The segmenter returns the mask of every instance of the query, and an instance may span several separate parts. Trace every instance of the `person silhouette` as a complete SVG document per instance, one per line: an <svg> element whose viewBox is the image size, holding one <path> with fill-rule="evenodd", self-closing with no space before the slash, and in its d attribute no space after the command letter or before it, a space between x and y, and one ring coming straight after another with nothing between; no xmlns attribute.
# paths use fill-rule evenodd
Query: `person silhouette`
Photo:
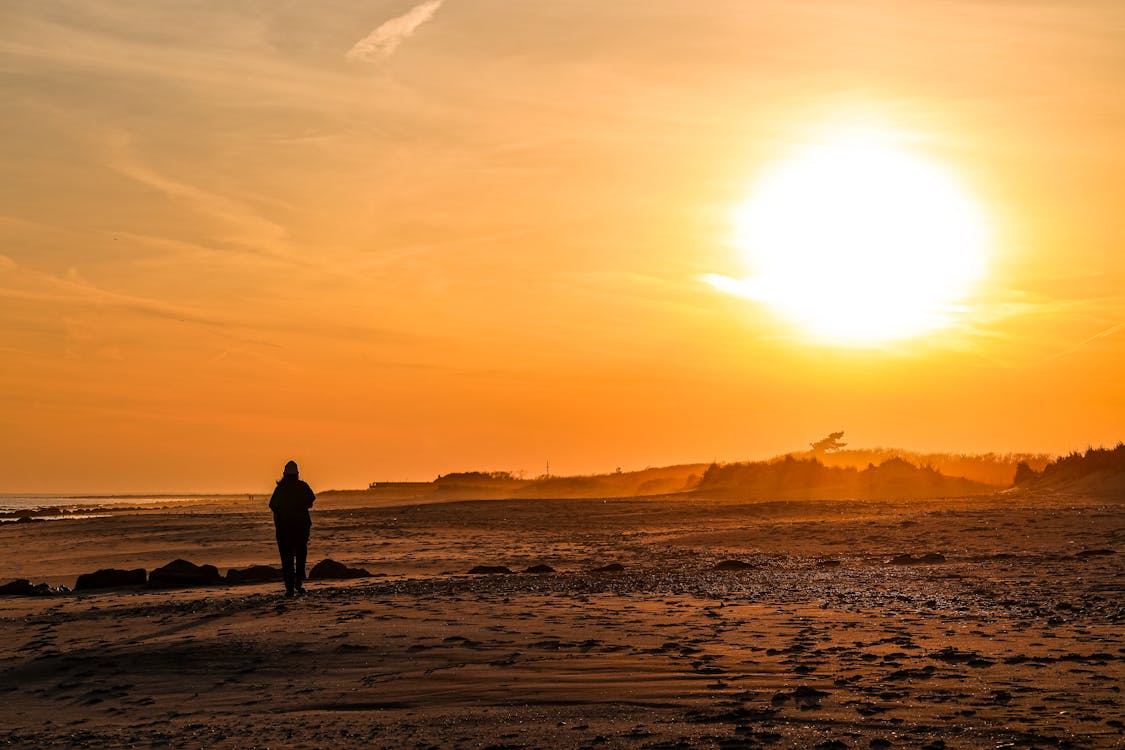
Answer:
<svg viewBox="0 0 1125 750"><path fill-rule="evenodd" d="M292 597L296 593L303 594L308 541L310 536L311 522L309 511L315 500L315 496L308 484L299 478L299 469L295 461L290 460L285 464L282 477L277 483L268 506L273 513L276 538L281 559L283 575L287 597Z"/></svg>

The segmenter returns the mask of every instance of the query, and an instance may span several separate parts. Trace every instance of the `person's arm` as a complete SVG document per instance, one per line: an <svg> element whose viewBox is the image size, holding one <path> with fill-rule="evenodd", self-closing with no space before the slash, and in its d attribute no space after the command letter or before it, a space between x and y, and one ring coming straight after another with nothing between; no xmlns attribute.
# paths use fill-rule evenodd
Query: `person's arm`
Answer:
<svg viewBox="0 0 1125 750"><path fill-rule="evenodd" d="M279 488L275 487L269 505L270 510L275 514L278 512L279 508Z"/></svg>
<svg viewBox="0 0 1125 750"><path fill-rule="evenodd" d="M306 508L310 510L315 501L315 495L311 488L306 483L305 487L307 491L306 502Z"/></svg>

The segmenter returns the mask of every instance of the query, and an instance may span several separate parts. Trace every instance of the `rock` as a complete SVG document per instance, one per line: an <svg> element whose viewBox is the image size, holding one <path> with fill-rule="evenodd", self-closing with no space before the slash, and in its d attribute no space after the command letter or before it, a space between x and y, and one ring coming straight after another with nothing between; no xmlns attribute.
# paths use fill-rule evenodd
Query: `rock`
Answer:
<svg viewBox="0 0 1125 750"><path fill-rule="evenodd" d="M233 584L268 583L283 581L283 574L280 568L266 565L254 565L241 569L229 569L226 575L226 583Z"/></svg>
<svg viewBox="0 0 1125 750"><path fill-rule="evenodd" d="M0 595L33 595L34 588L28 579L16 579L0 587Z"/></svg>
<svg viewBox="0 0 1125 750"><path fill-rule="evenodd" d="M621 563L612 563L607 565L593 569L591 572L598 573L603 573L622 572L626 569Z"/></svg>
<svg viewBox="0 0 1125 750"><path fill-rule="evenodd" d="M815 567L821 568L834 567L838 567L841 565L841 561L834 559L825 559L815 563Z"/></svg>
<svg viewBox="0 0 1125 750"><path fill-rule="evenodd" d="M468 571L469 574L482 575L505 574L509 574L513 572L508 567L504 566L478 565Z"/></svg>
<svg viewBox="0 0 1125 750"><path fill-rule="evenodd" d="M148 584L149 588L169 588L203 586L220 584L223 580L217 568L212 565L197 565L182 559L177 559L164 566L153 570L149 575Z"/></svg>
<svg viewBox="0 0 1125 750"><path fill-rule="evenodd" d="M74 591L144 585L146 578L146 571L142 568L128 570L112 569L101 569L93 573L81 574L74 585Z"/></svg>
<svg viewBox="0 0 1125 750"><path fill-rule="evenodd" d="M1106 549L1086 549L1075 554L1075 557L1080 558L1087 558L1099 556L1107 556L1116 554L1116 550Z"/></svg>
<svg viewBox="0 0 1125 750"><path fill-rule="evenodd" d="M728 560L724 560L715 565L713 569L717 571L741 571L751 569L756 567L754 564L739 560L729 559Z"/></svg>
<svg viewBox="0 0 1125 750"><path fill-rule="evenodd" d="M917 557L908 553L900 554L886 560L884 564L903 565L934 564L946 562L945 556L939 553L935 553L931 552Z"/></svg>
<svg viewBox="0 0 1125 750"><path fill-rule="evenodd" d="M968 663L981 657L979 653L971 651L963 651L951 646L947 646L937 651L929 654L929 658L952 663Z"/></svg>
<svg viewBox="0 0 1125 750"><path fill-rule="evenodd" d="M894 681L920 679L930 679L938 669L933 665L927 665L921 668L910 668L898 669L887 676L885 680Z"/></svg>
<svg viewBox="0 0 1125 750"><path fill-rule="evenodd" d="M351 579L369 577L373 574L363 568L353 568L332 559L324 559L315 565L309 573L309 579Z"/></svg>
<svg viewBox="0 0 1125 750"><path fill-rule="evenodd" d="M58 590L52 589L47 583L32 584L26 579L18 579L0 586L0 596L39 596L50 595L62 592Z"/></svg>
<svg viewBox="0 0 1125 750"><path fill-rule="evenodd" d="M22 524L44 522L46 522L46 519L38 517L26 516L20 516L14 523Z"/></svg>
<svg viewBox="0 0 1125 750"><path fill-rule="evenodd" d="M540 574L555 573L556 571L553 567L543 564L528 566L523 572L525 573Z"/></svg>
<svg viewBox="0 0 1125 750"><path fill-rule="evenodd" d="M771 703L778 705L791 700L802 710L818 708L821 700L830 694L807 685L800 685L791 692L778 692L771 699Z"/></svg>

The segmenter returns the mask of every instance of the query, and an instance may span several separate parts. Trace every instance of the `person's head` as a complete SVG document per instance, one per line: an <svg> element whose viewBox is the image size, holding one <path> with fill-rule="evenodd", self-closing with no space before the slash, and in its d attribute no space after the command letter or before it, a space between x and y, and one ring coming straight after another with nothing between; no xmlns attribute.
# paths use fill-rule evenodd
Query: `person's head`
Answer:
<svg viewBox="0 0 1125 750"><path fill-rule="evenodd" d="M296 479L299 475L299 471L297 463L291 459L285 465L283 471L283 479L291 477Z"/></svg>

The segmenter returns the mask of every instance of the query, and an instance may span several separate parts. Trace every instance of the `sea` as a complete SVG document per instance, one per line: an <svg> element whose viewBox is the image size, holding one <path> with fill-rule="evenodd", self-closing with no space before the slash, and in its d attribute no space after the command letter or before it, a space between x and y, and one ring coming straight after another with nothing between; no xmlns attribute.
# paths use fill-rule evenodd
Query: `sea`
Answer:
<svg viewBox="0 0 1125 750"><path fill-rule="evenodd" d="M206 494L191 495L177 494L97 495L15 493L0 493L0 521L13 521L20 516L31 515L48 520L89 517L104 515L105 509L122 510L130 508L164 507L215 502L246 501L250 496L243 494L232 495Z"/></svg>

